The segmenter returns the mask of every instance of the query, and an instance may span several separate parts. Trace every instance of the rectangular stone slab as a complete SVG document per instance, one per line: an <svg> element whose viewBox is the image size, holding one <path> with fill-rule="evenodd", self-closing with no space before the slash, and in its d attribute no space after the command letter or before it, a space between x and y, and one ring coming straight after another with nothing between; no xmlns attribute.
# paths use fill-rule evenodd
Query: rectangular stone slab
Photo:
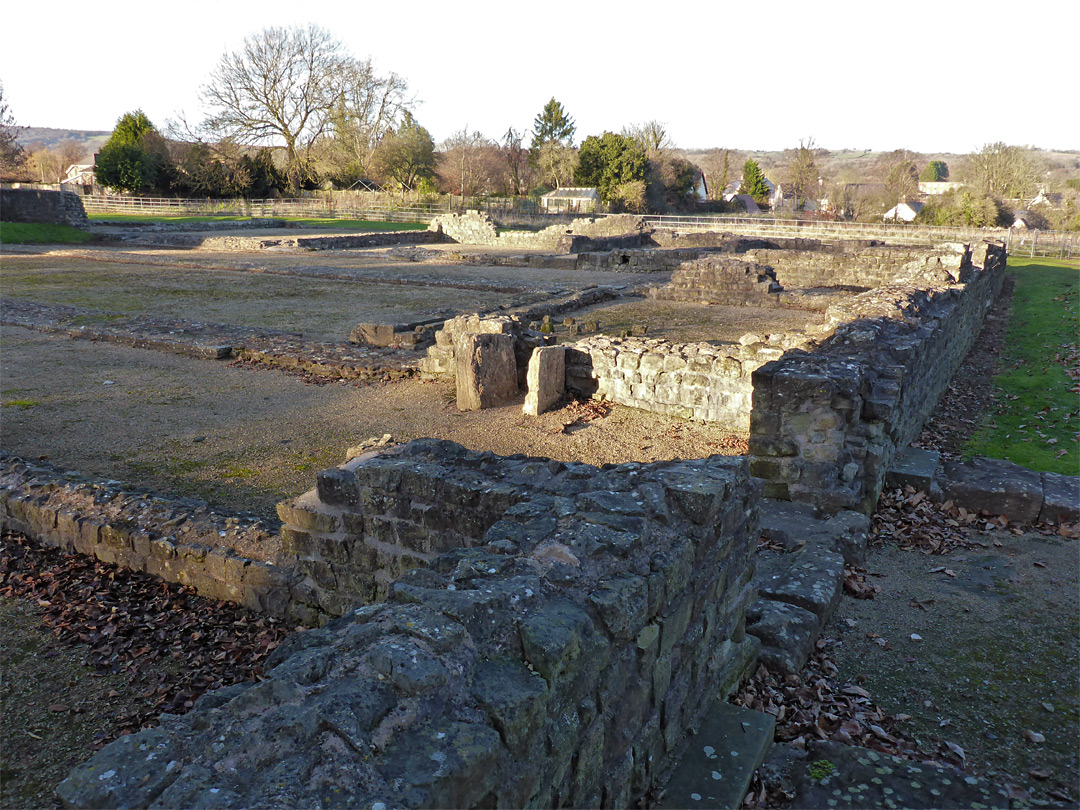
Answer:
<svg viewBox="0 0 1080 810"><path fill-rule="evenodd" d="M527 379L527 391L523 412L528 415L536 416L550 409L561 398L565 391L565 349L561 347L538 347L533 350L528 366Z"/></svg>
<svg viewBox="0 0 1080 810"><path fill-rule="evenodd" d="M886 486L891 487L902 487L909 484L918 491L929 492L940 462L940 452L908 446L898 450L886 474Z"/></svg>
<svg viewBox="0 0 1080 810"><path fill-rule="evenodd" d="M495 334L466 334L457 335L455 339L455 359L457 406L459 410L465 411L483 409L503 404L518 396L517 369L514 348L514 339L511 335Z"/></svg>
<svg viewBox="0 0 1080 810"><path fill-rule="evenodd" d="M718 700L709 710L698 733L692 736L687 750L669 780L662 800L654 806L660 808L738 808L746 794L754 772L764 759L772 743L775 721L774 716L750 710Z"/></svg>

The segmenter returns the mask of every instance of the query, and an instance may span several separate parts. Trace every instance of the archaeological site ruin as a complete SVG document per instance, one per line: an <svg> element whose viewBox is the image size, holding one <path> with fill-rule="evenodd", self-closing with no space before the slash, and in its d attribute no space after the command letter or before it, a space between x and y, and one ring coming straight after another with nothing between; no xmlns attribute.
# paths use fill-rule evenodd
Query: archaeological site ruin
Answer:
<svg viewBox="0 0 1080 810"><path fill-rule="evenodd" d="M631 807L667 783L707 713L761 663L782 672L798 672L840 595L844 564L861 560L871 513L895 461L922 428L977 335L1005 276L1005 249L992 241L928 246L662 231L631 215L579 220L536 231L500 231L485 214L445 214L416 233L339 236L139 234L144 245L200 246L201 254L275 250L286 259L319 251L387 250L406 269L449 260L468 266L609 273L604 282L492 308L398 322L364 321L311 361L348 379L393 373L454 380L457 409L515 408L530 420L576 397L729 429L748 441L747 454L597 465L520 454L501 456L433 438L361 446L345 463L316 472L309 492L278 504L280 551L264 559L245 556L220 542L227 526L183 515L168 531L104 488L51 479L40 465L7 458L2 475L3 528L196 588L201 594L305 625L276 650L263 680L206 693L189 713L113 741L72 773L58 793L70 807ZM639 309L677 304L707 314L732 307L754 311L756 330L697 341L668 340L647 324L607 328L628 300ZM186 344L178 330L134 333L106 324L93 339L286 366L272 339L222 334ZM1054 521L1064 483L1043 477L1035 516ZM761 535L805 546L787 562L758 558ZM28 324L45 316L28 306L9 308L7 321ZM376 368L349 359L366 350L394 360ZM47 328L88 336L55 320Z"/></svg>

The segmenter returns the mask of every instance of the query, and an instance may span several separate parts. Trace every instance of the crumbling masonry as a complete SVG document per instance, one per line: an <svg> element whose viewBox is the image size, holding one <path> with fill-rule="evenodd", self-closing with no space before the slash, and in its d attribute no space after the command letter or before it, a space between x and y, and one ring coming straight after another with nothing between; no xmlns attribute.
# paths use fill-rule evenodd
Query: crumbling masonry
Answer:
<svg viewBox="0 0 1080 810"><path fill-rule="evenodd" d="M112 743L74 771L58 790L68 807L263 806L631 806L665 780L712 700L729 692L756 659L758 640L745 634L763 494L832 510L871 508L892 455L917 432L965 354L1002 280L1005 252L994 245L917 252L868 246L853 250L790 250L726 242L712 254L682 259L666 295L796 306L815 300L826 310L827 327L791 336L748 336L736 347L595 336L558 348L520 317L456 319L437 333L428 373L471 367L472 383L459 379L459 397L497 377L502 399L527 386L536 413L559 386L636 407L750 428L750 457L594 467L519 456L502 458L431 439L373 452L319 474L316 489L280 507L284 552L277 561L220 560L140 536L131 538L66 514L79 544L106 545L132 566L162 551L180 570L197 570L226 596L320 627L291 637L272 655L264 681L209 693L187 714ZM5 527L57 529L62 509L49 510L49 494L4 496ZM758 611L751 619L763 628L773 619ZM878 268L860 276L860 261Z"/></svg>

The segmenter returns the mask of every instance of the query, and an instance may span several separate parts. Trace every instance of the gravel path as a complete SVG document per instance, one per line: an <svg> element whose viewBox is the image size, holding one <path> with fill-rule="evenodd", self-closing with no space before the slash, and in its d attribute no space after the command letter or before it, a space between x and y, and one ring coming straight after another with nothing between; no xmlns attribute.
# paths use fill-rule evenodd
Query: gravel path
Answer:
<svg viewBox="0 0 1080 810"><path fill-rule="evenodd" d="M79 341L8 326L0 328L4 450L27 459L45 458L58 466L161 491L202 498L221 507L272 513L275 502L313 487L315 471L342 462L349 447L389 432L397 442L425 436L454 440L468 447L508 454L520 452L594 464L631 460L646 461L744 451L739 437L726 430L615 406L607 417L563 429L576 416L558 410L535 418L522 416L520 404L462 414L455 408L453 382L423 382L413 379L378 385L310 385L295 377L127 347Z"/></svg>

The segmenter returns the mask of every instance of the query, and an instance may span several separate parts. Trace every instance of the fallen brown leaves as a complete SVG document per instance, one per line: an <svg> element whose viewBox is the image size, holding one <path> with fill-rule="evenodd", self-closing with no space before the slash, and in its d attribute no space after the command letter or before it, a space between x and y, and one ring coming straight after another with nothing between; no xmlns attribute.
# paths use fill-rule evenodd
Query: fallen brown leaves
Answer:
<svg viewBox="0 0 1080 810"><path fill-rule="evenodd" d="M719 442L713 442L710 446L719 449L723 455L745 455L749 453L748 437L733 434L725 435Z"/></svg>
<svg viewBox="0 0 1080 810"><path fill-rule="evenodd" d="M903 549L920 551L925 554L944 555L956 550L975 547L988 548L988 543L978 539L974 534L997 529L1006 529L1021 535L1025 529L1012 524L1006 516L969 511L948 500L937 504L924 493L906 485L903 489L883 490L872 520L870 543L874 545L894 544ZM1061 524L1057 526L1041 525L1027 529L1074 539L1080 537L1080 525Z"/></svg>
<svg viewBox="0 0 1080 810"><path fill-rule="evenodd" d="M862 747L905 759L964 767L967 756L960 746L950 742L940 742L932 752L920 749L919 742L902 730L900 724L912 717L906 714L890 715L874 704L872 696L857 683L840 683L836 677L838 672L827 651L833 640L821 639L806 666L798 675L780 676L761 666L732 701L740 706L772 714L777 720L775 739L804 751L812 740L828 740ZM794 796L786 792L782 784L762 778L760 771L755 774L749 792L744 799L742 808L772 808L789 806Z"/></svg>
<svg viewBox="0 0 1080 810"><path fill-rule="evenodd" d="M918 751L916 741L904 733L898 726L899 719L886 713L874 704L869 693L857 684L838 682L837 671L827 652L830 641L822 639L805 667L798 675L780 676L761 666L732 701L738 705L773 715L777 722L775 738L803 750L814 739L828 740L869 748L880 752L912 759L929 759Z"/></svg>
<svg viewBox="0 0 1080 810"><path fill-rule="evenodd" d="M612 411L613 405L610 401L594 399L576 399L570 401L563 410L572 421L585 422L606 417Z"/></svg>
<svg viewBox="0 0 1080 810"><path fill-rule="evenodd" d="M234 604L204 600L192 588L166 583L152 576L39 546L16 534L0 537L0 595L27 599L38 604L41 619L64 645L86 645L85 663L99 672L122 673L143 688L144 707L119 717L114 727L95 736L95 747L152 723L160 713L184 714L205 691L261 677L263 660L291 630L275 619L254 614ZM48 707L49 711L64 712L68 707L57 704Z"/></svg>
<svg viewBox="0 0 1080 810"><path fill-rule="evenodd" d="M957 549L986 545L971 538L969 530L980 528L979 515L957 507L950 501L935 503L928 498L924 492L916 492L911 486L902 489L884 490L872 519L870 543L880 545L895 544L904 549L917 550L929 554L947 554Z"/></svg>
<svg viewBox="0 0 1080 810"><path fill-rule="evenodd" d="M571 399L562 409L560 413L562 425L562 432L569 432L576 426L583 425L595 420L604 418L609 415L613 407L612 403L608 401L595 399Z"/></svg>
<svg viewBox="0 0 1080 810"><path fill-rule="evenodd" d="M858 599L873 599L881 590L880 586L874 585L866 581L866 570L857 566L845 564L843 589L846 594Z"/></svg>

